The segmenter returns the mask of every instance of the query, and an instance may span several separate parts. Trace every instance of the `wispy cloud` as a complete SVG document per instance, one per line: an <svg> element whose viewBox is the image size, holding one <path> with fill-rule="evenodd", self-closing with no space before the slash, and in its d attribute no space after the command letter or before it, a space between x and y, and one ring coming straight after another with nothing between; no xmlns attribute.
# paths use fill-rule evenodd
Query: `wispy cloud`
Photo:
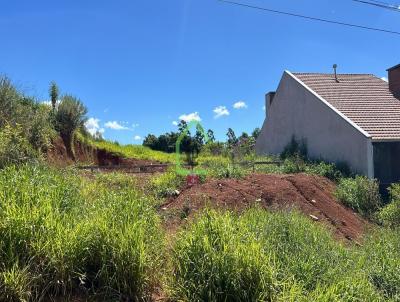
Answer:
<svg viewBox="0 0 400 302"><path fill-rule="evenodd" d="M192 112L194 113L185 114L181 114L183 115L179 116L179 120L184 120L186 122L196 121L200 122L201 120L200 116L199 116L198 112Z"/></svg>
<svg viewBox="0 0 400 302"><path fill-rule="evenodd" d="M248 108L247 104L243 101L239 101L235 103L234 102L233 107L235 109L243 109Z"/></svg>
<svg viewBox="0 0 400 302"><path fill-rule="evenodd" d="M105 132L104 128L100 127L100 123L99 125L100 120L96 118L89 118L85 123L85 127L88 132L92 135L96 135L96 133L99 133L103 134Z"/></svg>
<svg viewBox="0 0 400 302"><path fill-rule="evenodd" d="M386 82L388 82L388 78L384 77L381 78L381 79Z"/></svg>
<svg viewBox="0 0 400 302"><path fill-rule="evenodd" d="M172 124L172 125L177 126L178 126L179 123L177 121L173 121Z"/></svg>
<svg viewBox="0 0 400 302"><path fill-rule="evenodd" d="M137 135L135 135L134 137L135 138L133 139L137 141L142 139L141 136Z"/></svg>
<svg viewBox="0 0 400 302"><path fill-rule="evenodd" d="M228 116L230 114L228 110L225 106L219 106L217 107L213 110L214 114L214 118L219 118L223 116Z"/></svg>
<svg viewBox="0 0 400 302"><path fill-rule="evenodd" d="M107 122L106 122L104 126L107 128L109 128L115 130L129 130L131 129L125 126L121 124L123 123L121 123L117 121L109 121Z"/></svg>

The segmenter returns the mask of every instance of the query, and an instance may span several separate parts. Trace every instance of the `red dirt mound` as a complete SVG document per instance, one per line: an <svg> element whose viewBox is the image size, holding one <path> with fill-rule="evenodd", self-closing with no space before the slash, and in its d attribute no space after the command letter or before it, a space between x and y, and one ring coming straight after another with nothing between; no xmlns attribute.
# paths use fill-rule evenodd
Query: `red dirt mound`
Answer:
<svg viewBox="0 0 400 302"><path fill-rule="evenodd" d="M353 240L359 238L364 232L369 223L348 208L339 203L334 196L335 184L324 177L302 174L287 175L267 174L252 174L241 180L232 179L214 180L183 190L178 197L170 199L163 207L164 211L179 212L189 216L207 205L212 207L235 210L242 210L257 203L266 208L279 209L296 208L316 222L322 222L332 229L338 237Z"/></svg>

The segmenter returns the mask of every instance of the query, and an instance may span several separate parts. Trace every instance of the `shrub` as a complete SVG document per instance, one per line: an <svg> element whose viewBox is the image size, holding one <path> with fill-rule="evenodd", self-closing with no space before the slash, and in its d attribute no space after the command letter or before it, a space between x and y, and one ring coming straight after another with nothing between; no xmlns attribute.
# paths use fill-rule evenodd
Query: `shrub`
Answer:
<svg viewBox="0 0 400 302"><path fill-rule="evenodd" d="M28 142L35 151L45 151L50 145L51 139L54 135L54 130L51 124L50 115L51 110L47 105L36 103L33 98L27 97L18 91L8 78L2 77L0 79L0 130L9 134L11 130L6 128L17 128L14 133L18 133L19 141L23 140ZM26 153L25 149L17 150L17 153ZM13 144L15 148L17 144Z"/></svg>
<svg viewBox="0 0 400 302"><path fill-rule="evenodd" d="M12 128L10 125L6 125L2 130L0 127L0 169L8 165L14 164L18 164L30 161L38 157L39 154L33 149L29 142L26 138L23 133L22 127L19 124Z"/></svg>
<svg viewBox="0 0 400 302"><path fill-rule="evenodd" d="M75 131L84 125L86 118L87 109L80 100L70 95L65 95L62 99L55 114L55 123L56 128L59 132L64 142L68 154L72 159L76 159L73 152L73 140Z"/></svg>
<svg viewBox="0 0 400 302"><path fill-rule="evenodd" d="M367 217L372 218L372 215L381 207L382 203L379 192L379 186L377 180L371 180L363 176L357 176L354 178L344 178L340 179L340 180L335 193L337 198L343 203L354 210Z"/></svg>
<svg viewBox="0 0 400 302"><path fill-rule="evenodd" d="M379 213L379 218L381 222L382 223L387 226L392 227L396 227L400 226L400 184L392 184L389 189L390 200L391 202L382 209Z"/></svg>
<svg viewBox="0 0 400 302"><path fill-rule="evenodd" d="M306 159L308 154L306 142L303 138L301 141L297 141L295 137L293 135L291 139L291 140L284 149L280 155L281 159L285 159L293 157L299 157L301 158Z"/></svg>
<svg viewBox="0 0 400 302"><path fill-rule="evenodd" d="M204 154L208 155L217 156L227 155L228 152L224 143L220 142L214 142L208 141L202 148L202 149L201 153Z"/></svg>
<svg viewBox="0 0 400 302"><path fill-rule="evenodd" d="M340 179L342 177L342 173L337 169L336 165L332 163L328 163L321 161L317 163L312 163L308 165L307 166L305 170L306 173L321 175L322 176L330 179L335 181Z"/></svg>
<svg viewBox="0 0 400 302"><path fill-rule="evenodd" d="M281 168L282 173L289 174L294 173L298 173L305 172L306 168L306 163L304 159L298 155L295 155L295 156L288 158L285 159Z"/></svg>

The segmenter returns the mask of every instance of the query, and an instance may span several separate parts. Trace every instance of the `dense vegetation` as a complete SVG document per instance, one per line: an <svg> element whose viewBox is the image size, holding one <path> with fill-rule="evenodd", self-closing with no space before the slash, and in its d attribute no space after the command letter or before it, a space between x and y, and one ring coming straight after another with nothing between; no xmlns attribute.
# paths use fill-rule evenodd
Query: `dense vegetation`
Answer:
<svg viewBox="0 0 400 302"><path fill-rule="evenodd" d="M270 212L255 208L241 215L206 210L177 234L171 251L166 245L167 237L162 231L161 220L155 210L160 202L156 189L163 185L176 182L171 175L155 178L145 189L141 189L134 178L121 174L100 174L88 179L71 170L59 171L39 165L28 165L9 167L0 172L0 199L8 201L1 204L0 225L0 301L39 300L43 297L69 296L96 297L100 300L115 297L139 300L149 296L155 287L162 286L166 294L177 300L194 301L381 301L388 299L400 301L400 234L397 228L379 230L368 237L362 247L354 245L346 246L334 239L328 230L296 212ZM155 194L147 194L152 186Z"/></svg>
<svg viewBox="0 0 400 302"><path fill-rule="evenodd" d="M178 300L193 301L380 301L391 298L397 302L399 297L399 280L398 275L400 256L398 249L400 242L397 232L386 232L383 238L370 237L363 248L347 248L333 240L329 233L300 214L295 213L271 213L258 209L252 209L240 217L229 213L222 214L212 211L207 211L193 224L179 235L173 252L174 277L171 287L172 295Z"/></svg>
<svg viewBox="0 0 400 302"><path fill-rule="evenodd" d="M58 170L47 165L43 156L54 138L61 136L73 159L73 139L130 158L174 163L175 159L173 152L179 132L161 137L148 136L144 146L122 146L88 134L83 127L87 111L81 100L69 95L59 96L58 86L53 82L49 88L50 105L40 103L17 90L7 78L1 78L0 86L0 301L45 301L59 298L103 301L107 300L134 301L151 300L154 293L178 301L400 301L400 184L390 186L390 200L384 204L378 192L378 182L350 174L345 165L307 159L306 145L293 139L280 158L256 156L252 150L258 130L251 135L243 134L238 138L229 128L227 142L204 141L198 128L194 137L187 132L182 151L196 154L196 168L206 169L208 173L201 181L211 178L242 178L254 171L260 173L305 173L322 175L338 183L336 193L339 200L371 221L371 230L361 244L345 243L334 239L330 231L297 212L268 212L260 208L252 208L240 214L206 209L172 234L164 225L169 222L160 209L165 199L176 194L185 180L171 168L165 173L154 175L145 180L121 173L87 173L71 168ZM254 161L280 161L279 165L253 166ZM185 131L182 123L179 131Z"/></svg>
<svg viewBox="0 0 400 302"><path fill-rule="evenodd" d="M162 234L152 200L143 196L133 189L129 182L114 177L100 176L90 182L67 170L60 172L40 166L26 165L18 168L12 167L0 171L0 200L5 201L1 203L0 222L0 300L5 301L39 300L45 296L64 296L78 293L83 294L130 297L136 300L147 296L155 285L160 275L163 246Z"/></svg>

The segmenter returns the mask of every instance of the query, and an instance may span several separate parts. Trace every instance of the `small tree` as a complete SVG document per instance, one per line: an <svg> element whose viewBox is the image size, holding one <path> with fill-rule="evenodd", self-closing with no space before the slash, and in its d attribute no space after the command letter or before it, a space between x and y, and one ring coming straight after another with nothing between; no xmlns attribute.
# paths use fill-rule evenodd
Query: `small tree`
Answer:
<svg viewBox="0 0 400 302"><path fill-rule="evenodd" d="M258 127L254 129L251 135L256 141L261 131L260 128L258 128Z"/></svg>
<svg viewBox="0 0 400 302"><path fill-rule="evenodd" d="M54 81L50 83L49 93L53 110L54 111L56 107L56 105L58 98L59 94L59 90L57 85Z"/></svg>
<svg viewBox="0 0 400 302"><path fill-rule="evenodd" d="M215 142L215 136L213 130L209 129L207 132L208 140L210 142Z"/></svg>
<svg viewBox="0 0 400 302"><path fill-rule="evenodd" d="M67 152L68 156L75 160L75 158L72 147L74 134L77 129L83 126L86 120L87 109L80 100L70 95L67 95L62 98L57 110L55 117L56 128L59 132L64 142Z"/></svg>

